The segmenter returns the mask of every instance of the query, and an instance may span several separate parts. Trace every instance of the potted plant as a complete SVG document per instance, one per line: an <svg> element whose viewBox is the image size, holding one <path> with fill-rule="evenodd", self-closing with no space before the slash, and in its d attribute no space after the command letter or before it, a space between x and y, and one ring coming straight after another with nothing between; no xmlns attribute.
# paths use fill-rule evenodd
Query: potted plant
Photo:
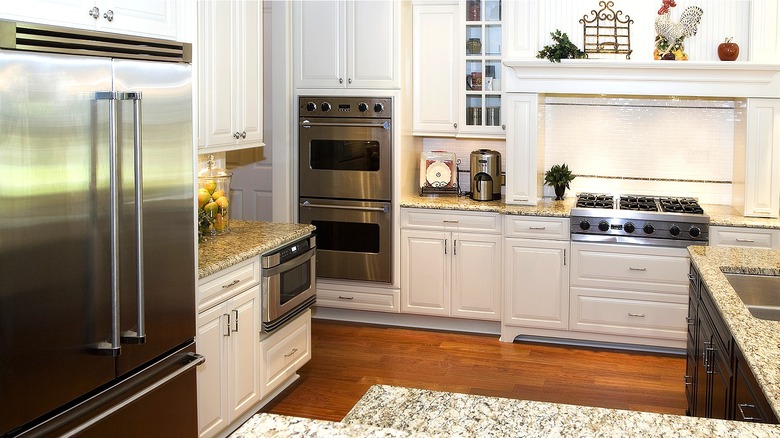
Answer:
<svg viewBox="0 0 780 438"><path fill-rule="evenodd" d="M546 46L537 54L537 58L545 58L553 62L560 63L561 59L578 59L585 58L588 56L582 51L571 41L566 33L562 33L559 29L550 34L555 44Z"/></svg>
<svg viewBox="0 0 780 438"><path fill-rule="evenodd" d="M553 187L556 195L556 200L562 200L566 189L571 187L569 184L575 177L569 169L565 163L561 165L555 164L549 170L545 172L544 184Z"/></svg>

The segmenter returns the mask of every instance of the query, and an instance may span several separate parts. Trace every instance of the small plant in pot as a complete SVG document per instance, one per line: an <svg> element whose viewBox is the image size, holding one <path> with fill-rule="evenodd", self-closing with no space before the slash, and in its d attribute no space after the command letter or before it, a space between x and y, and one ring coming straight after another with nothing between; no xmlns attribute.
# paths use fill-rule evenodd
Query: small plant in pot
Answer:
<svg viewBox="0 0 780 438"><path fill-rule="evenodd" d="M562 200L566 189L570 187L570 183L575 177L565 163L561 165L555 164L549 170L545 172L544 184L553 187L556 195L556 200Z"/></svg>

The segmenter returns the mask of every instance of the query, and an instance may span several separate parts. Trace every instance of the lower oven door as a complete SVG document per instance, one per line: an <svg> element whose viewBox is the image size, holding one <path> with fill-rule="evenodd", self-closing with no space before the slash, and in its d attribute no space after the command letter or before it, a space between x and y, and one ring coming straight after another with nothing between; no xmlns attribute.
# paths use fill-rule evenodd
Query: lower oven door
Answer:
<svg viewBox="0 0 780 438"><path fill-rule="evenodd" d="M352 201L324 199L301 198L299 222L313 224L316 228L318 252L317 277L392 283L392 252L391 247L392 235L391 204L387 202Z"/></svg>
<svg viewBox="0 0 780 438"><path fill-rule="evenodd" d="M264 331L271 331L313 304L316 299L316 287L315 276L316 256L317 248L312 248L294 258L272 267L262 269L262 323Z"/></svg>

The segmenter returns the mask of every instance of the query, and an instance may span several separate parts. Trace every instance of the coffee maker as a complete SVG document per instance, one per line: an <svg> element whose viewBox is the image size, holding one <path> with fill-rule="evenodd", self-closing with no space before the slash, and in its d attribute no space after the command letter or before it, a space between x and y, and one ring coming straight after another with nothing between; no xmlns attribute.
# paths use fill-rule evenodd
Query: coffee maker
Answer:
<svg viewBox="0 0 780 438"><path fill-rule="evenodd" d="M475 200L482 201L501 200L501 160L500 153L496 151L487 149L479 149L470 153L471 198Z"/></svg>

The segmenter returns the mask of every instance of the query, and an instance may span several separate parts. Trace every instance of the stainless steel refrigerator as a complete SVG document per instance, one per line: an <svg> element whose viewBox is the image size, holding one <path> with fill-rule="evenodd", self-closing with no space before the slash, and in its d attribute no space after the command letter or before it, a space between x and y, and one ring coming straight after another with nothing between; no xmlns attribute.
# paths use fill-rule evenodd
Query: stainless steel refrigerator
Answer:
<svg viewBox="0 0 780 438"><path fill-rule="evenodd" d="M169 62L118 58L158 59L164 50L155 41L101 41L101 33L61 34L55 29L51 46L30 48L32 37L18 37L11 50L0 49L0 333L0 436L197 436L197 420L195 367L204 359L195 354L194 179L193 171L191 65L176 58ZM68 38L90 42L92 50L62 40ZM91 56L34 52L86 53ZM33 25L29 34L42 38Z"/></svg>

